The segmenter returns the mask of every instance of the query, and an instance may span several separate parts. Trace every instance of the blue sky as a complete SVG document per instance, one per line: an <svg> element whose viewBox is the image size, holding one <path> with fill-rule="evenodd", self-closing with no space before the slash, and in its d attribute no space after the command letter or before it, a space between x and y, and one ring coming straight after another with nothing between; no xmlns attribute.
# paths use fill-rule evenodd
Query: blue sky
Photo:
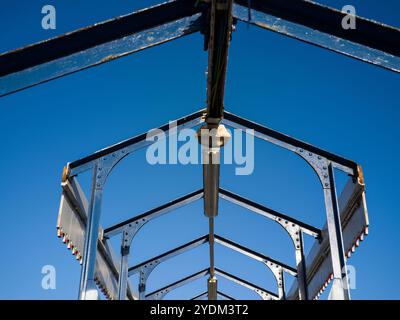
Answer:
<svg viewBox="0 0 400 320"><path fill-rule="evenodd" d="M3 277L0 295L1 299L76 299L79 280L79 265L56 236L56 221L61 190L60 179L63 166L70 161L204 107L207 55L202 49L202 37L196 34L75 74L0 99L1 168L0 197L1 210L0 239L3 249L0 273ZM400 299L400 279L397 273L400 256L398 248L398 226L400 222L397 203L400 174L397 169L400 105L398 94L400 79L397 74L254 27L239 24L231 42L225 104L227 110L354 160L363 166L367 188L367 200L371 225L370 234L349 261L357 269L357 289L351 292L354 299ZM285 151L256 140L255 149L255 170L251 176L234 176L234 166L222 166L221 186L321 228L325 218L322 194L317 178L302 160ZM40 1L1 1L0 28L9 32L1 32L0 53L144 7L158 1L98 1L72 2L64 0ZM122 162L110 177L105 190L101 225L105 227L201 187L201 166L188 165L150 166L145 159L145 152L141 151ZM216 233L292 265L294 261L290 240L276 224L222 201L216 223ZM208 226L200 201L156 220L142 229L133 243L131 265L207 233ZM208 266L207 245L160 265L148 281L150 291ZM217 266L274 291L272 276L261 264L217 246ZM346 4L354 4L359 14L400 27L400 5L397 1L357 0L347 1L320 1L339 8ZM54 4L57 10L57 30L47 32L41 28L41 7L46 4ZM57 290L43 290L41 286L41 267L53 264L57 271ZM169 294L168 298L189 298L206 289L205 278ZM220 279L222 290L238 298L257 298L253 293Z"/></svg>

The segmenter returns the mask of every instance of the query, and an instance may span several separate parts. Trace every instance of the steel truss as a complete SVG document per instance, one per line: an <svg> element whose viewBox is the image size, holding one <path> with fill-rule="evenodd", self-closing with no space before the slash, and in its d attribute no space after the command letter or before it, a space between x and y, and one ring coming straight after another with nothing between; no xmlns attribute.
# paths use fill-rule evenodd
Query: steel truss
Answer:
<svg viewBox="0 0 400 320"><path fill-rule="evenodd" d="M346 281L345 274L341 272L335 277L335 268L343 269L345 265L345 257L348 251L343 245L342 229L346 230L340 219L333 176L333 166L351 175L350 186L363 188L361 168L354 162L343 158L268 128L241 118L230 113L224 112L223 122L231 127L243 129L252 128L256 137L280 146L297 154L313 168L321 182L324 193L328 223L326 229L322 230L221 188L217 191L220 198L238 205L272 220L281 225L293 241L296 261L296 269L216 235L214 241L264 263L273 273L277 282L279 300L286 298L283 276L283 271L296 277L298 285L297 293L292 293L289 298L316 298L318 291L310 297L308 287L322 273L327 273L327 279L333 274L334 285L340 286L332 288L343 292L342 282ZM64 170L63 179L63 189L74 189L77 194L78 187L67 187L72 184L77 184L77 175L88 170L93 170L91 199L86 207L88 222L84 229L86 233L84 252L88 252L82 260L82 293L94 287L99 277L95 278L96 266L96 243L106 243L112 236L121 235L121 261L119 265L117 292L113 298L125 299L132 292L127 286L129 276L139 272L139 299L155 298L154 294L145 294L146 282L150 274L159 263L209 241L209 235L199 238L138 265L128 268L128 258L132 240L140 229L151 220L204 197L204 189L193 192L105 229L99 234L90 230L98 230L102 191L107 177L116 164L132 152L148 145L145 133L102 150L82 159L69 163ZM321 272L313 270L313 278L309 279L303 245L303 234L308 234L315 238L318 245L328 243L323 260L332 260L328 267ZM351 246L355 245L351 237L363 235L368 224L365 209L356 215L346 207L347 211L342 210L341 215L346 217L346 223L357 218L356 229L348 231ZM204 122L206 112L202 110L175 121L177 133L184 128L196 126ZM354 200L353 191L351 197L344 200L346 204ZM325 284L326 278L322 284L319 278L319 291ZM159 127L167 131L171 128L167 125ZM354 196L358 199L364 195L359 192ZM68 236L68 232L63 231L59 234ZM61 208L60 215L64 214L65 209ZM222 273L215 269L217 275ZM325 254L330 251L330 256ZM209 270L204 275L209 275ZM62 228L61 222L58 228Z"/></svg>
<svg viewBox="0 0 400 320"><path fill-rule="evenodd" d="M318 297L329 281L333 280L330 299L350 299L345 261L369 229L362 172L357 163L224 111L224 96L229 46L235 24L239 21L251 24L400 73L400 29L356 16L357 29L344 30L341 23L347 14L307 0L199 0L173 0L168 2L100 23L51 39L0 55L0 96L7 95L53 79L77 72L198 31L204 35L204 47L208 52L207 108L177 120L177 130L200 125L206 130L217 129L215 136L217 143L199 140L208 159L219 158L220 150L229 137L224 125L241 129L252 128L256 137L284 148L300 156L316 173L324 193L327 224L321 230L220 188L219 183L219 163L213 161L203 165L203 189L197 191L104 230L100 226L102 194L108 175L118 163L129 154L150 144L143 134L99 151L89 156L70 163L64 169L62 183L63 190L57 227L58 233L82 264L79 298L84 299L98 299L97 285L108 298L131 299L137 298L128 285L129 269L127 262L131 241L140 228L150 220L195 200L202 198L204 202L204 212L209 220L209 233L206 239L210 248L210 266L205 272L209 275L207 297L215 300L218 294L216 275L227 275L214 266L214 242L226 245L266 264L273 263L282 271L295 273L298 280L286 296L282 275L276 276L279 298L297 299L310 299ZM295 270L267 258L249 249L214 235L214 219L218 212L218 198L232 202L279 223L293 240L296 262ZM351 178L339 200L336 193L334 168L347 173ZM88 201L78 183L77 176L87 170L92 170L92 187ZM117 234L122 234L120 263L114 255L106 239ZM303 239L304 233L317 238L307 259L304 254ZM179 247L163 255L173 255L183 248ZM145 283L143 279L140 291L143 299ZM168 132L170 126L164 125L158 129Z"/></svg>

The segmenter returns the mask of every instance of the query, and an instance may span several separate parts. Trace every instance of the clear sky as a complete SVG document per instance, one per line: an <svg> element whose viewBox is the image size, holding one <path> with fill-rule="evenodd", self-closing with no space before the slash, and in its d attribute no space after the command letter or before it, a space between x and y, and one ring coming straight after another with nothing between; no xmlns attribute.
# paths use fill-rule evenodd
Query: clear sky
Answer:
<svg viewBox="0 0 400 320"><path fill-rule="evenodd" d="M2 246L0 299L73 299L77 297L80 272L79 265L56 236L56 222L61 191L60 180L62 169L65 164L102 148L200 109L205 106L207 53L202 50L203 38L196 34L75 74L0 99L0 175L0 242ZM400 174L396 167L399 156L400 78L397 74L251 26L239 24L231 42L225 104L227 110L354 160L363 166L367 188L367 200L371 225L369 235L349 261L357 270L357 288L351 292L354 299L400 299L400 278L397 271L400 260L398 233L400 218L397 204ZM325 220L322 192L316 177L300 158L264 142L255 141L255 170L251 176L234 176L234 166L222 166L221 186L321 228ZM0 53L144 7L157 1L132 1L3 0L0 5ZM144 150L124 160L113 173L106 185L101 224L106 227L199 188L202 184L201 166L187 165L150 166L146 161ZM216 233L294 266L294 256L289 238L275 223L222 201L216 227ZM133 242L131 264L137 263L207 233L207 219L203 217L201 201L157 219L143 228ZM160 265L151 276L148 286L151 291L208 266L207 245ZM271 274L259 263L217 246L217 266L275 292ZM400 27L400 3L395 0L326 0L322 2L339 8L346 4L353 4L360 15ZM51 31L41 29L41 7L51 3L57 8L57 30ZM169 298L188 298L206 290L206 279L201 279L170 294ZM41 286L43 265L53 265L57 272L57 290L43 290ZM256 298L255 294L221 279L221 290L238 298ZM306 246L310 248L311 240L306 238ZM343 177L339 174L338 180L342 186Z"/></svg>

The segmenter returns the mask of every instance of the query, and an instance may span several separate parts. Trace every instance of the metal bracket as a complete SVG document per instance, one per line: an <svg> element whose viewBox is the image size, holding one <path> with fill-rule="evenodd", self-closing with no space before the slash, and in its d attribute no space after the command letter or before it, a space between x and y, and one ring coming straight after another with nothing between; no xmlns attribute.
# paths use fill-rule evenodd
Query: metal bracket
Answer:
<svg viewBox="0 0 400 320"><path fill-rule="evenodd" d="M276 280L278 291L278 295L280 300L284 300L286 299L285 292L284 279L283 275L283 271L284 271L282 267L272 262L265 262L264 264L270 269L274 276Z"/></svg>
<svg viewBox="0 0 400 320"><path fill-rule="evenodd" d="M98 159L97 160L97 166L95 171L96 177L96 181L95 188L98 189L102 189L104 186L105 182L112 170L119 161L123 158L128 155L128 151L124 148L122 149L114 152L108 155L106 155Z"/></svg>
<svg viewBox="0 0 400 320"><path fill-rule="evenodd" d="M279 218L275 219L286 231L291 238L293 242L295 249L295 254L297 270L297 278L299 285L299 296L301 300L307 300L308 298L307 280L306 275L306 268L302 232L300 226L294 223L290 223L289 221Z"/></svg>
<svg viewBox="0 0 400 320"><path fill-rule="evenodd" d="M314 153L308 151L302 148L296 148L295 152L305 160L311 166L318 176L322 185L323 188L330 188L330 182L328 173L328 169L329 161L325 158L321 156Z"/></svg>

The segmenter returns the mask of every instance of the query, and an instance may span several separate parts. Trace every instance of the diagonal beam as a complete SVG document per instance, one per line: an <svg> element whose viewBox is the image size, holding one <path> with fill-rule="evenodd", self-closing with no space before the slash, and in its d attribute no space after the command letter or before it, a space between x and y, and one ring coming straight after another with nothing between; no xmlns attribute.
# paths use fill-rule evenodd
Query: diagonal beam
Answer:
<svg viewBox="0 0 400 320"><path fill-rule="evenodd" d="M279 297L275 294L252 283L238 277L222 270L218 268L216 268L216 274L221 276L236 283L260 294L265 298L267 296L271 297L273 299L279 299Z"/></svg>
<svg viewBox="0 0 400 320"><path fill-rule="evenodd" d="M361 17L356 17L356 29L343 29L342 21L346 14L336 9L307 0L251 0L234 0L241 8L235 6L234 15L238 19L278 33L320 46L379 66L387 68L393 71L400 72L400 33L400 29L393 27ZM248 6L254 10L250 20L247 11Z"/></svg>
<svg viewBox="0 0 400 320"><path fill-rule="evenodd" d="M219 291L217 291L217 296L224 298L228 300L235 300L235 299L228 295ZM190 299L191 300L199 300L208 296L208 292L204 292L200 294Z"/></svg>
<svg viewBox="0 0 400 320"><path fill-rule="evenodd" d="M146 295L146 299L149 300L156 300L161 299L169 292L186 284L194 281L202 277L203 277L209 273L209 268L205 268L205 269L177 281L162 288Z"/></svg>
<svg viewBox="0 0 400 320"><path fill-rule="evenodd" d="M296 276L297 272L296 269L281 262L261 254L248 248L234 242L230 240L217 235L215 235L215 242L220 244L228 248L238 252L251 258L263 263L267 263L271 262L281 267L286 272L294 276Z"/></svg>
<svg viewBox="0 0 400 320"><path fill-rule="evenodd" d="M295 152L299 149L303 149L307 152L311 152L327 159L334 163L337 168L357 178L359 173L359 169L357 163L353 161L327 151L303 141L297 139L285 134L269 128L262 125L238 116L232 113L224 112L224 120L222 122L233 128L244 130L249 129L254 130L254 134L256 137L269 142L286 149Z"/></svg>
<svg viewBox="0 0 400 320"><path fill-rule="evenodd" d="M208 274L209 274L209 269L207 268L184 278L164 287L146 295L146 300L157 300L162 299L165 295L173 290L182 286L186 284L194 281ZM244 287L256 292L264 297L268 296L274 299L278 299L277 295L269 291L259 287L249 282L231 274L224 271L220 269L216 268L215 270L217 274L223 277Z"/></svg>
<svg viewBox="0 0 400 320"><path fill-rule="evenodd" d="M175 130L179 131L185 128L191 128L196 125L202 123L204 120L204 110L200 110L178 119L174 121L174 125L172 128L171 123L165 124L156 129L154 129L118 143L100 150L88 156L69 163L66 169L64 180L69 177L76 175L92 168L95 161L96 160L108 155L112 154L123 149L126 151L126 155L153 143L152 137L153 137L152 132L156 134L162 132L165 134L164 138L169 134L170 130Z"/></svg>
<svg viewBox="0 0 400 320"><path fill-rule="evenodd" d="M161 254L129 268L128 272L129 276L139 272L143 268L147 266L149 270L151 265L153 267L169 259L188 251L193 249L209 241L209 235L205 235L200 237L178 247ZM238 252L260 262L265 263L271 262L279 266L286 272L296 277L297 272L296 269L281 262L261 254L248 248L234 242L228 239L222 237L218 235L215 235L215 242L223 246Z"/></svg>
<svg viewBox="0 0 400 320"><path fill-rule="evenodd" d="M220 188L219 193L220 197L232 203L236 204L249 210L264 216L270 219L275 220L281 219L282 220L292 224L298 225L302 231L319 239L321 231L317 228L307 224L299 220L292 218L291 217L257 203L233 193L224 189Z"/></svg>
<svg viewBox="0 0 400 320"><path fill-rule="evenodd" d="M104 230L104 237L108 238L117 234L123 231L124 227L133 224L142 220L148 221L155 218L186 205L199 199L203 197L203 189L200 189L191 193L162 205L156 208L150 210L144 213L124 221L108 228Z"/></svg>
<svg viewBox="0 0 400 320"><path fill-rule="evenodd" d="M38 43L0 55L0 96L49 80L121 57L127 54L183 36L200 30L202 24L196 19L200 17L201 10L196 4L196 0L175 0L164 3L123 16L119 17L68 33L58 37ZM172 30L166 30L168 34L162 35L162 31L155 28L165 25L169 27L178 20L183 23L172 26ZM51 70L40 69L40 66L46 66L55 61L63 62L52 65ZM143 34L138 38L132 38L132 36L149 30L158 31L150 34ZM6 78L6 76L17 73L21 73L21 78ZM77 55L73 61L62 60ZM26 70L31 70L25 74L22 73ZM140 42L146 38L146 42ZM194 17L191 21L189 17ZM95 51L91 50L96 47Z"/></svg>
<svg viewBox="0 0 400 320"><path fill-rule="evenodd" d="M222 292L218 291L217 290L217 294L224 298L226 298L228 300L235 300L234 298Z"/></svg>
<svg viewBox="0 0 400 320"><path fill-rule="evenodd" d="M155 264L157 260L157 264L188 251L208 242L208 234L207 234L178 247L168 251L160 255L143 262L135 266L129 268L128 273L129 277L130 276L138 272L140 272L141 269L147 265L154 264Z"/></svg>

